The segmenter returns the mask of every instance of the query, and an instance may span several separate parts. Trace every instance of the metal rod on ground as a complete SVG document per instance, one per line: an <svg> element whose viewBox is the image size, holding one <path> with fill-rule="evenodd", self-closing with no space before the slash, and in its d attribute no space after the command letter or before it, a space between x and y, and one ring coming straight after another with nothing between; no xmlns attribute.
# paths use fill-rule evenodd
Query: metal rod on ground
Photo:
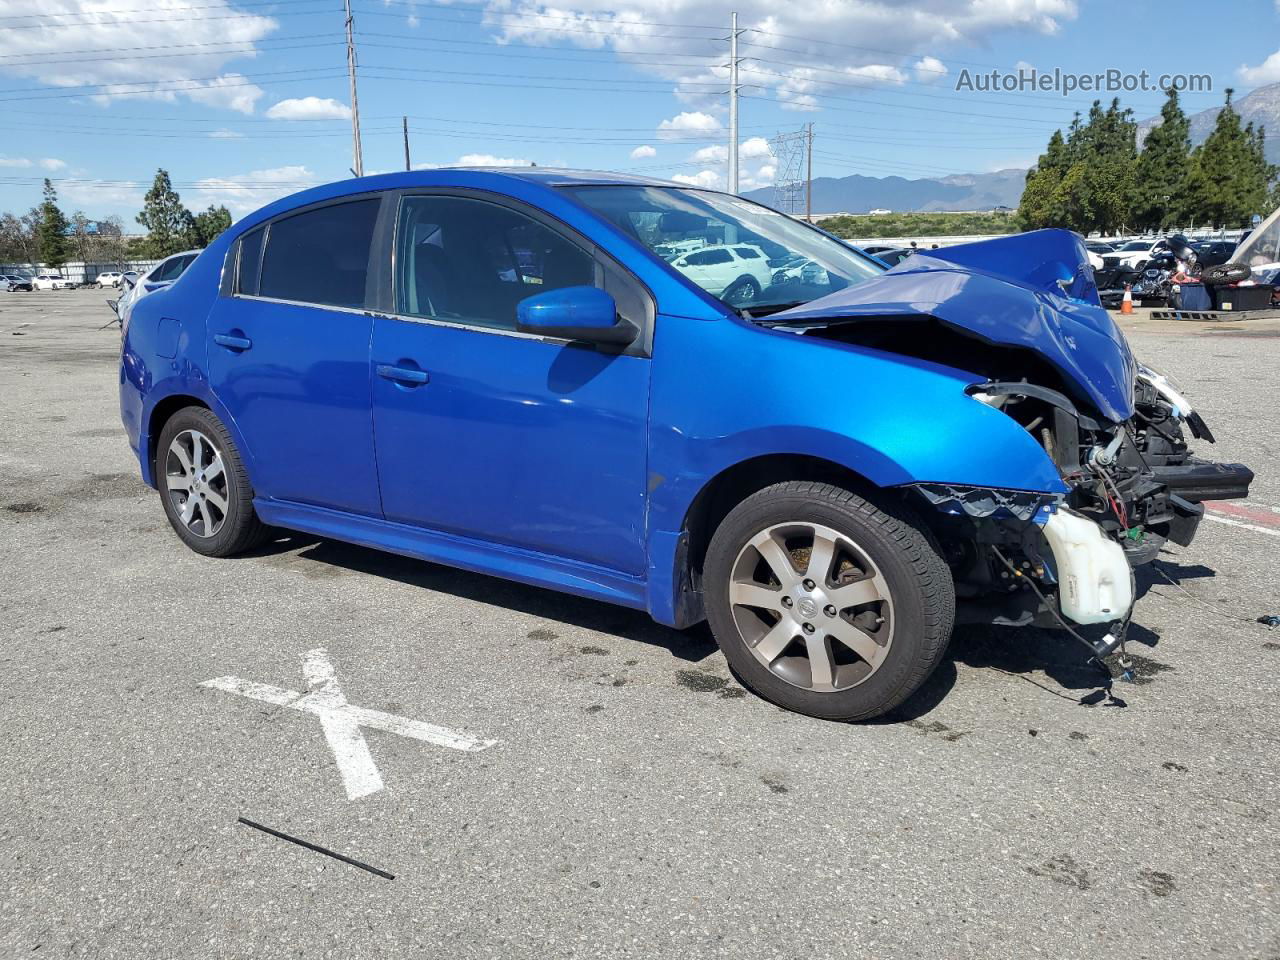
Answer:
<svg viewBox="0 0 1280 960"><path fill-rule="evenodd" d="M738 52L738 14L734 11L731 15L730 49L729 120L728 169L728 192L736 195L739 189L738 148L739 135L738 128L739 63Z"/></svg>
<svg viewBox="0 0 1280 960"><path fill-rule="evenodd" d="M405 166L406 171L411 171L410 152L407 122L407 116L402 117L404 146Z"/></svg>
<svg viewBox="0 0 1280 960"><path fill-rule="evenodd" d="M356 75L356 58L353 34L353 18L350 0L344 0L346 19L345 24L350 93L350 104L352 117L353 153L352 173L357 177L363 177L362 151L359 119Z"/></svg>

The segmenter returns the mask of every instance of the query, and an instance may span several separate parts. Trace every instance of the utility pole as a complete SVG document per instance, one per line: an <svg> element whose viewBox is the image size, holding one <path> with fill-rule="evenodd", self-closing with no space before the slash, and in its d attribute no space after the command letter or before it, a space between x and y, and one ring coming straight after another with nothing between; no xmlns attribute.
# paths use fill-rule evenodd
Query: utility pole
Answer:
<svg viewBox="0 0 1280 960"><path fill-rule="evenodd" d="M728 192L737 195L739 188L739 175L738 152L739 137L738 126L739 69L738 42L739 33L737 12L732 12L731 17L730 52L729 121L728 166Z"/></svg>
<svg viewBox="0 0 1280 960"><path fill-rule="evenodd" d="M812 208L812 165L813 143L813 123L809 122L807 132L807 160L806 183L806 220L811 224L813 223Z"/></svg>
<svg viewBox="0 0 1280 960"><path fill-rule="evenodd" d="M411 171L410 154L407 121L407 116L402 117L403 129L404 152L405 160L405 171Z"/></svg>
<svg viewBox="0 0 1280 960"><path fill-rule="evenodd" d="M350 90L350 103L352 118L353 146L353 164L351 169L354 176L363 177L363 167L356 79L356 57L353 33L353 18L350 0L344 0L346 18L345 22L347 55Z"/></svg>

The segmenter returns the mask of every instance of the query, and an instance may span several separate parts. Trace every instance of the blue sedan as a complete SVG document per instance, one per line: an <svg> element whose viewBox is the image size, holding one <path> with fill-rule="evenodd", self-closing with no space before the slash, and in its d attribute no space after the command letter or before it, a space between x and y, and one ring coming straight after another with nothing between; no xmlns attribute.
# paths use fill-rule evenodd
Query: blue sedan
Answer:
<svg viewBox="0 0 1280 960"><path fill-rule="evenodd" d="M1190 542L1205 498L1245 496L1251 475L1243 466L1206 464L1190 456L1183 432L1209 440L1208 428L1169 379L1136 363L1123 336L1100 306L1079 238L1058 230L916 254L892 270L809 226L736 196L645 179L542 169L408 172L337 182L272 203L225 232L172 284L137 302L124 325L120 410L144 479L158 490L171 526L194 551L221 558L260 544L268 525L307 532L648 611L660 623L683 629L706 619L736 674L758 694L791 709L830 719L861 720L889 712L919 687L942 657L957 614L991 623L1047 623L1070 631L1099 659L1122 643L1133 601L1131 566L1152 558L1166 540ZM1080 626L1109 624L1106 639L1085 638Z"/></svg>

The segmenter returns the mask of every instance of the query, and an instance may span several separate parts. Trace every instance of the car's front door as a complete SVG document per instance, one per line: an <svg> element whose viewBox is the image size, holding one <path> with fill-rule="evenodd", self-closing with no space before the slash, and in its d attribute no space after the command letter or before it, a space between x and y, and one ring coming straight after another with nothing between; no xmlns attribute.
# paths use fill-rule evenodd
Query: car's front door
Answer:
<svg viewBox="0 0 1280 960"><path fill-rule="evenodd" d="M256 495L376 516L381 513L372 438L369 351L373 320L365 309L370 250L381 200L377 196L325 204L272 221L240 238L229 278L207 322L210 384L234 420L254 460L253 480Z"/></svg>
<svg viewBox="0 0 1280 960"><path fill-rule="evenodd" d="M373 342L373 403L378 466L384 511L389 520L636 574L643 573L647 417L653 304L648 292L609 258L534 211L512 203L455 193L400 197L394 241L395 316L375 319ZM643 336L623 353L516 332L516 303L557 287L601 285L617 299L620 313L643 329Z"/></svg>

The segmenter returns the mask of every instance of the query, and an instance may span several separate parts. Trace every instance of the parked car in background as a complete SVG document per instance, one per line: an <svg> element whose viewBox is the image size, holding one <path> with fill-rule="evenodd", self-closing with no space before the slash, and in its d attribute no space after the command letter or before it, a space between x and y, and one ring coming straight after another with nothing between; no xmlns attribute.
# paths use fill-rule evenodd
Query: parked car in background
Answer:
<svg viewBox="0 0 1280 960"><path fill-rule="evenodd" d="M0 286L8 292L15 292L20 291L29 292L33 290L33 283L31 278L15 275L0 275Z"/></svg>
<svg viewBox="0 0 1280 960"><path fill-rule="evenodd" d="M1085 244L1086 249L1095 254L1102 255L1114 253L1116 249L1114 245L1099 241L1086 241Z"/></svg>
<svg viewBox="0 0 1280 960"><path fill-rule="evenodd" d="M1236 242L1230 241L1216 240L1218 241L1203 241L1192 244L1197 256L1197 261L1202 268L1219 265L1230 262L1238 246Z"/></svg>
<svg viewBox="0 0 1280 960"><path fill-rule="evenodd" d="M772 284L774 273L761 246L748 244L707 246L669 261L673 267L705 289L713 291L715 295L731 303L750 303ZM812 269L822 269L815 264Z"/></svg>
<svg viewBox="0 0 1280 960"><path fill-rule="evenodd" d="M73 289L76 285L73 281L59 274L46 273L35 276L33 283L34 289L41 290Z"/></svg>
<svg viewBox="0 0 1280 960"><path fill-rule="evenodd" d="M122 272L118 271L109 271L98 274L94 282L99 289L103 289L107 287L119 288L121 284Z"/></svg>
<svg viewBox="0 0 1280 960"><path fill-rule="evenodd" d="M172 255L154 266L142 276L129 276L132 271L122 274L122 288L124 292L115 305L117 316L123 321L136 302L149 294L168 286L178 279L198 256L201 251L187 251Z"/></svg>
<svg viewBox="0 0 1280 960"><path fill-rule="evenodd" d="M1112 253L1102 255L1103 267L1110 269L1128 268L1137 269L1155 254L1166 247L1163 239L1137 239L1122 244Z"/></svg>
<svg viewBox="0 0 1280 960"><path fill-rule="evenodd" d="M736 675L765 699L824 719L870 719L902 703L943 659L959 602L968 622L1058 626L1100 661L1122 644L1135 597L1131 568L1152 561L1167 541L1189 545L1208 500L1247 496L1249 468L1195 459L1186 438L1213 439L1202 418L1167 379L1138 363L1122 331L1100 305L1079 237L1051 229L931 251L897 272L810 226L737 196L630 176L531 168L524 170L449 169L370 176L314 188L256 211L218 237L177 282L138 301L124 323L118 397L128 440L176 535L198 554L229 557L262 542L269 526L300 530L639 609L678 629L706 620ZM743 250L799 265L798 276L773 284ZM656 252L699 237L720 242L667 260ZM729 261L689 264L686 257L729 250ZM1110 625L1088 636L1070 624Z"/></svg>

